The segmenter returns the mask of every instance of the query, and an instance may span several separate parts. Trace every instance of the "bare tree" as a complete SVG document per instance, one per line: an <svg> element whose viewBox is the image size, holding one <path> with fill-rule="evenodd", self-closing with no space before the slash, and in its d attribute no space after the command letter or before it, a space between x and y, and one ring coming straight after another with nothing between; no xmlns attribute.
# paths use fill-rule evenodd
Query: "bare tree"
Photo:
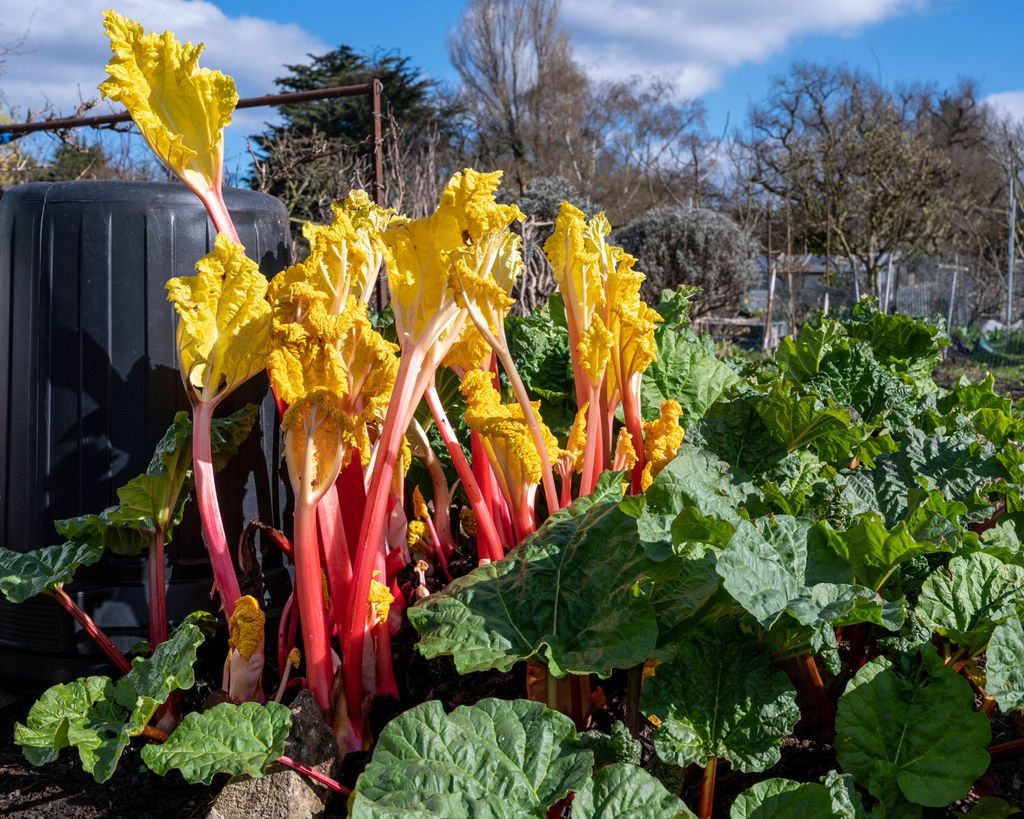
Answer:
<svg viewBox="0 0 1024 819"><path fill-rule="evenodd" d="M790 204L795 224L803 227L810 247L819 252L830 244L866 272L867 285L876 291L881 257L901 247L933 249L945 233L952 205L942 194L954 177L950 161L926 135L924 121L917 119L913 95L893 94L865 74L845 68L797 62L787 76L776 78L768 99L750 110L750 138L739 138L749 158L747 169L756 187Z"/></svg>
<svg viewBox="0 0 1024 819"><path fill-rule="evenodd" d="M681 100L673 83L666 78L631 78L601 83L592 82L573 59L568 35L558 20L559 0L472 0L449 40L450 57L462 81L461 97L471 123L472 144L478 163L507 170L508 182L521 196L531 179L562 177L583 193L607 203L613 223L628 222L652 206L668 204L699 205L708 189L708 168L713 160L704 126L704 108L699 102Z"/></svg>

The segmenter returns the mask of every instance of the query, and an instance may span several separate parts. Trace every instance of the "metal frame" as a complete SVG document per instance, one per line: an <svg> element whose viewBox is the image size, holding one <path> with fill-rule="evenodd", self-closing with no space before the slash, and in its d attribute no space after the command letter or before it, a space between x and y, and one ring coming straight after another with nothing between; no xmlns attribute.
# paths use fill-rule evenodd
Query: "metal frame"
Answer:
<svg viewBox="0 0 1024 819"><path fill-rule="evenodd" d="M242 109L356 96L370 96L373 121L374 160L374 198L377 204L383 205L384 195L382 121L381 99L383 84L378 78L366 83L269 95L240 99L235 109ZM9 134L17 138L35 132L64 130L82 127L98 127L132 121L130 113L124 112L118 114L50 119L24 123L0 125L0 136Z"/></svg>

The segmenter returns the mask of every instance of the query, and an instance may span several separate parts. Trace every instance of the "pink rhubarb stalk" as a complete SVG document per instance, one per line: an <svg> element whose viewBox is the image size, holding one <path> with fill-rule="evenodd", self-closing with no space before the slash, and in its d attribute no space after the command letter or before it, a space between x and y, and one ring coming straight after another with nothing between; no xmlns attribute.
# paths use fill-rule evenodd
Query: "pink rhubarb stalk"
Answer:
<svg viewBox="0 0 1024 819"><path fill-rule="evenodd" d="M233 613L236 601L242 596L225 534L217 496L212 458L211 431L215 402L197 401L194 407L193 442L193 465L197 499L204 538L208 551L216 585L221 597L221 602L229 618Z"/></svg>
<svg viewBox="0 0 1024 819"><path fill-rule="evenodd" d="M168 628L166 607L164 530L158 530L151 535L147 561L148 577L149 629L151 650L168 639Z"/></svg>
<svg viewBox="0 0 1024 819"><path fill-rule="evenodd" d="M481 557L495 561L504 558L504 549L489 508L486 504L482 491L458 441L438 395L435 386L432 382L425 394L426 401L475 514L476 519L478 547ZM481 448L480 457L489 470L489 463Z"/></svg>
<svg viewBox="0 0 1024 819"><path fill-rule="evenodd" d="M100 629L86 612L78 606L61 586L57 586L52 589L53 597L75 620L99 647L114 666L123 674L130 672L132 668L131 664L121 651L117 648L105 633Z"/></svg>

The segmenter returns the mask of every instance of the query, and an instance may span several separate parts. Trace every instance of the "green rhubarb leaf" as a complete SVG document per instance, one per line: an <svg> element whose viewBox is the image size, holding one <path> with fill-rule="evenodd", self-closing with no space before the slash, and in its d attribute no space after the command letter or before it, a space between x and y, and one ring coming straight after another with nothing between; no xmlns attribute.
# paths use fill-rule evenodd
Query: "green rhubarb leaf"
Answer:
<svg viewBox="0 0 1024 819"><path fill-rule="evenodd" d="M132 737L140 734L170 693L179 688L190 688L195 682L191 668L203 636L195 626L187 624L177 629L170 639L160 644L150 658L137 658L132 661L132 670L116 683L107 677L89 677L48 689L31 708L25 725L14 725L14 741L22 746L26 759L35 766L54 761L60 749L74 744L84 768L98 783L110 779Z"/></svg>
<svg viewBox="0 0 1024 819"><path fill-rule="evenodd" d="M696 424L687 427L687 439L691 442L698 443L733 468L749 475L756 476L769 472L787 455L787 449L769 431L756 409L763 397L762 393L749 389L746 393L728 401L720 401L710 407L704 417Z"/></svg>
<svg viewBox="0 0 1024 819"><path fill-rule="evenodd" d="M816 396L799 396L792 390L776 384L755 406L756 411L770 433L790 452L810 448L827 462L848 461L860 436L851 428L851 418L845 410L823 407Z"/></svg>
<svg viewBox="0 0 1024 819"><path fill-rule="evenodd" d="M876 359L892 371L906 378L921 392L930 392L936 389L931 374L941 359L941 350L950 343L944 330L939 326L901 314L884 314L879 312L876 302L862 301L853 308L851 319L843 324L849 337L866 341L871 347Z"/></svg>
<svg viewBox="0 0 1024 819"><path fill-rule="evenodd" d="M177 627L167 640L159 644L149 658L135 658L132 662L132 669L117 682L114 693L114 698L118 704L132 712L132 720L137 723L139 730L147 724L159 705L165 701L173 690L188 690L195 684L194 665L198 648L205 639L199 627L188 622Z"/></svg>
<svg viewBox="0 0 1024 819"><path fill-rule="evenodd" d="M899 655L894 661L879 657L863 667L849 684L838 705L836 751L840 766L883 803L897 804L904 799L921 806L944 807L965 796L990 763L986 748L991 736L987 717L973 710L974 695L969 683L943 664L932 648L924 647L919 653Z"/></svg>
<svg viewBox="0 0 1024 819"><path fill-rule="evenodd" d="M269 702L264 705L253 702L239 704L222 703L202 713L194 712L187 715L165 743L148 745L142 749L142 759L150 769L161 775L177 768L187 782L209 784L217 773L262 777L271 763L282 755L292 722L291 710L275 702Z"/></svg>
<svg viewBox="0 0 1024 819"><path fill-rule="evenodd" d="M633 738L628 729L622 721L616 721L613 726L612 733L608 735L596 730L590 730L580 734L578 738L582 747L590 749L594 754L596 767L601 767L615 763L625 763L631 765L640 765L641 761L642 746L639 740Z"/></svg>
<svg viewBox="0 0 1024 819"><path fill-rule="evenodd" d="M516 662L528 659L546 663L552 675L597 673L606 676L615 668L628 668L649 658L654 650L658 632L651 600L634 590L638 581L659 568L647 558L637 540L636 521L619 510L615 497L621 497L621 484L599 497L612 498L593 503L593 496L581 499L552 517L503 560L479 567L408 610L410 620L421 636L418 648L425 658L452 654L459 674L494 668L507 672Z"/></svg>
<svg viewBox="0 0 1024 819"><path fill-rule="evenodd" d="M911 535L905 522L900 522L891 530L887 529L880 515L873 513L864 513L857 516L852 524L844 532L838 532L828 527L823 527L829 547L852 566L856 581L877 591L883 586L897 566L913 557L940 552L949 552L950 546L918 541Z"/></svg>
<svg viewBox="0 0 1024 819"><path fill-rule="evenodd" d="M805 324L796 339L788 337L781 340L775 354L775 359L790 378L798 383L802 383L814 377L820 370L822 361L836 346L843 343L846 336L845 330L838 322L823 318L819 325Z"/></svg>
<svg viewBox="0 0 1024 819"><path fill-rule="evenodd" d="M661 782L643 769L631 764L615 763L599 769L580 791L576 793L572 805L572 817L579 819L676 819L680 817L696 817L678 797L668 791Z"/></svg>
<svg viewBox="0 0 1024 819"><path fill-rule="evenodd" d="M544 421L556 436L563 438L568 435L576 414L576 398L571 365L569 334L566 328L555 323L549 309L541 309L526 317L508 316L505 329L510 351L517 368L531 398L541 400L540 412ZM455 389L455 395L461 399L461 395Z"/></svg>
<svg viewBox="0 0 1024 819"><path fill-rule="evenodd" d="M90 709L98 702L104 699L112 681L103 675L76 679L69 683L56 685L46 690L30 709L25 724L15 723L14 741L21 746L24 756L33 765L43 765L56 760L60 750L72 744L68 736L70 726L84 724Z"/></svg>
<svg viewBox="0 0 1024 819"><path fill-rule="evenodd" d="M700 292L700 288L695 286L683 284L671 289L663 289L660 294L659 301L655 309L662 318L664 322L663 326L671 329L682 330L691 326L690 312L692 298Z"/></svg>
<svg viewBox="0 0 1024 819"><path fill-rule="evenodd" d="M22 553L0 547L0 590L9 602L17 604L54 587L71 581L78 567L95 564L103 554L103 544L80 543L66 543Z"/></svg>
<svg viewBox="0 0 1024 819"><path fill-rule="evenodd" d="M357 781L350 809L353 819L387 816L419 817L440 816L456 819L475 817L545 817L548 808L571 792L579 792L589 781L594 754L579 746L572 720L533 701L485 699L472 706L459 706L447 715L439 701L428 701L398 716L383 729L369 764Z"/></svg>
<svg viewBox="0 0 1024 819"><path fill-rule="evenodd" d="M170 639L159 645L150 659L135 658L132 670L116 683L106 677L89 677L48 689L30 709L25 725L15 725L15 739L31 764L38 765L53 761L62 748L76 746L83 769L101 783L110 778L131 738L140 734L159 707L174 689L191 687L194 681L191 668L203 636L194 625L186 625L177 629Z"/></svg>
<svg viewBox="0 0 1024 819"><path fill-rule="evenodd" d="M678 553L686 553L692 543L703 542L721 546L729 539L739 518L736 508L753 488L741 483L729 470L728 466L701 449L684 442L677 455L655 478L643 497L628 498L621 507L637 518L636 526L641 543L652 560L664 560Z"/></svg>
<svg viewBox="0 0 1024 819"><path fill-rule="evenodd" d="M659 665L653 678L646 680L639 705L645 714L661 722L654 735L655 749L662 761L682 767L695 763L704 767L712 756L726 759L733 767L745 772L765 770L780 760L781 739L791 732L799 716L795 692L787 676L772 666L769 655L733 621L722 621L689 635L676 650L673 662Z"/></svg>
<svg viewBox="0 0 1024 819"><path fill-rule="evenodd" d="M171 426L163 436L145 473L133 479L118 490L119 506L108 515L112 522L124 524L145 532L164 531L168 536L181 518L187 497L186 482L191 478L191 455L192 425L188 412L177 412Z"/></svg>
<svg viewBox="0 0 1024 819"><path fill-rule="evenodd" d="M981 537L983 551L996 557L1004 563L1010 563L1020 566L1024 566L1024 513L1019 512L1002 515L996 526L983 533Z"/></svg>
<svg viewBox="0 0 1024 819"><path fill-rule="evenodd" d="M739 521L734 539L718 554L716 571L722 577L725 590L766 628L771 628L786 613L802 625L813 626L838 620L847 623L870 621L898 630L903 617L870 589L853 585L851 566L829 549L825 532L811 521L783 516L756 521Z"/></svg>
<svg viewBox="0 0 1024 819"><path fill-rule="evenodd" d="M924 582L915 612L918 619L926 626L974 656L984 651L996 625L1014 615L1017 605L1024 600L1024 568L1003 563L993 556L983 553L975 553L951 559L948 564L935 570Z"/></svg>
<svg viewBox="0 0 1024 819"><path fill-rule="evenodd" d="M641 385L641 410L644 418L653 419L659 416L661 402L670 399L679 402L683 410L683 423L688 426L703 417L706 412L730 387L739 381L739 377L730 366L716 357L713 344L709 336L698 337L688 331L680 332L661 326L655 332L658 355L645 372Z"/></svg>
<svg viewBox="0 0 1024 819"><path fill-rule="evenodd" d="M987 677L985 688L987 694L995 699L998 706L1005 714L1024 707L1024 629L1019 618L1014 616L996 626L989 641L986 654L986 669Z"/></svg>
<svg viewBox="0 0 1024 819"><path fill-rule="evenodd" d="M981 382L972 382L965 376L961 376L951 391L937 400L936 404L940 412L946 414L958 410L962 412L969 413L983 409L993 409L1006 413L1011 413L1013 402L1011 397L996 393L994 376L989 372Z"/></svg>
<svg viewBox="0 0 1024 819"><path fill-rule="evenodd" d="M742 614L742 609L723 587L721 577L716 571L717 555L710 551L698 558L690 558L679 561L676 571L673 575L654 584L650 596L651 602L654 607L658 626L658 650L663 653L670 652L682 642L686 633L704 623Z"/></svg>
<svg viewBox="0 0 1024 819"><path fill-rule="evenodd" d="M861 819L865 814L851 776L832 772L824 779L824 784L812 783L801 783L779 778L768 779L757 783L737 796L731 808L730 819L791 819L795 817L831 817L835 819Z"/></svg>
<svg viewBox="0 0 1024 819"><path fill-rule="evenodd" d="M256 404L250 403L228 416L213 419L211 427L211 440L212 460L215 470L219 471L236 455L241 446L248 438L259 416L260 409Z"/></svg>
<svg viewBox="0 0 1024 819"><path fill-rule="evenodd" d="M91 514L55 521L55 529L70 541L81 544L95 544L121 555L138 555L149 547L151 534L162 530L167 541L172 540L174 528L181 522L192 485L192 422L188 413L183 411L176 414L171 425L158 443L146 472L132 479L118 490L119 503L98 514ZM232 415L214 420L211 435L211 444L215 469L221 469L249 435L258 414L256 405L250 404Z"/></svg>
<svg viewBox="0 0 1024 819"><path fill-rule="evenodd" d="M836 348L824 358L818 373L803 382L804 390L812 392L841 406L852 407L865 422L877 422L885 416L894 416L894 423L901 427L907 424L915 413L913 390L880 365L875 359L867 344L853 343Z"/></svg>

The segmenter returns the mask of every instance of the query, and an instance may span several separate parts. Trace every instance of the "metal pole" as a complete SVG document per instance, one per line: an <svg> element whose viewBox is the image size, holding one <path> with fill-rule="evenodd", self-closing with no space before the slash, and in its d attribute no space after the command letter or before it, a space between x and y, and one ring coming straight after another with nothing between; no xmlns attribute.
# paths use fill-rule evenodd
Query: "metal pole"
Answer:
<svg viewBox="0 0 1024 819"><path fill-rule="evenodd" d="M371 102L374 148L374 199L377 205L383 207L385 202L385 193L383 163L382 108L381 100L382 82L378 79L373 79L372 84ZM377 279L375 288L376 294L377 309L382 311L388 301L388 295L384 271Z"/></svg>
<svg viewBox="0 0 1024 819"><path fill-rule="evenodd" d="M889 255L887 275L884 293L883 308L882 312L888 315L891 301L893 270L893 253L890 249Z"/></svg>
<svg viewBox="0 0 1024 819"><path fill-rule="evenodd" d="M959 269L959 255L955 253L955 258L952 277L947 315L947 332L952 329L953 323L954 307L958 273Z"/></svg>
<svg viewBox="0 0 1024 819"><path fill-rule="evenodd" d="M1015 196L1015 185L1016 169L1011 163L1009 181L1009 207L1008 230L1008 273L1006 322L1009 327L1013 322L1013 285L1015 262L1016 205Z"/></svg>
<svg viewBox="0 0 1024 819"><path fill-rule="evenodd" d="M372 82L347 86L341 86L247 98L238 101L236 109L271 106L344 97L370 95L374 94L374 85L380 86L379 79ZM129 113L123 112L118 114L52 119L34 122L11 124L0 124L0 135L10 134L19 135L48 130L63 130L82 127L94 127L132 121Z"/></svg>

